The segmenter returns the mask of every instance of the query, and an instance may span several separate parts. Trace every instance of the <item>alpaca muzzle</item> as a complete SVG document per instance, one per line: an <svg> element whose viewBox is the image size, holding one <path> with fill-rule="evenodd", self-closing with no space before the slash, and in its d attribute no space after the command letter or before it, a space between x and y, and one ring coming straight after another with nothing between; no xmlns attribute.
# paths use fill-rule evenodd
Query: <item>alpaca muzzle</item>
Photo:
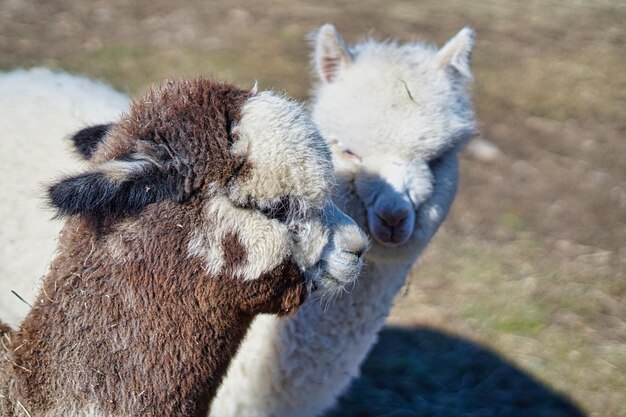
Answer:
<svg viewBox="0 0 626 417"><path fill-rule="evenodd" d="M322 292L336 293L343 290L357 280L363 265L364 255L369 248L369 242L366 235L351 218L338 209L334 204L329 204L325 210L324 217L331 232L329 241L324 250L320 259L314 267L316 272L314 280L316 289Z"/></svg>

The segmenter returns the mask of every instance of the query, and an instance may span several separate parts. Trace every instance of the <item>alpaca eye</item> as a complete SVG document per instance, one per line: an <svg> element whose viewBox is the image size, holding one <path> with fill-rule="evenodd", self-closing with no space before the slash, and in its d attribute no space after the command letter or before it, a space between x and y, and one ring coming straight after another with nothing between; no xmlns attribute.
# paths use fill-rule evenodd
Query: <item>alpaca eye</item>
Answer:
<svg viewBox="0 0 626 417"><path fill-rule="evenodd" d="M280 221L281 222L285 222L287 219L288 214L288 210L286 208L282 207L271 207L263 209L260 210L267 218Z"/></svg>
<svg viewBox="0 0 626 417"><path fill-rule="evenodd" d="M343 149L342 152L342 157L343 157L348 160L355 163L359 163L361 162L361 158L357 155L351 151L347 149Z"/></svg>
<svg viewBox="0 0 626 417"><path fill-rule="evenodd" d="M436 158L435 158L429 161L428 164L428 165L431 169L435 167L441 162L442 158L441 156Z"/></svg>
<svg viewBox="0 0 626 417"><path fill-rule="evenodd" d="M290 205L288 200L282 200L275 204L268 206L264 208L261 208L258 210L268 218L282 222L286 222L289 216L290 210Z"/></svg>

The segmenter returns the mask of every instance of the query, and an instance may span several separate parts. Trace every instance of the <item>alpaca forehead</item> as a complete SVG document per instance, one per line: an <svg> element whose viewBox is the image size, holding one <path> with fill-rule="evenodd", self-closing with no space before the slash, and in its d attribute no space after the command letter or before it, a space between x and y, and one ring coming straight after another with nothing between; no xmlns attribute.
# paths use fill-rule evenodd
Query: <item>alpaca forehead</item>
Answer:
<svg viewBox="0 0 626 417"><path fill-rule="evenodd" d="M382 43L373 41L357 44L354 48L355 58L342 71L340 83L350 90L362 90L364 96L374 96L396 106L410 107L410 103L424 106L431 103L434 108L440 103L445 103L456 95L457 91L451 91L452 82L440 68L437 55L438 49L432 45L419 42L400 45L393 43Z"/></svg>
<svg viewBox="0 0 626 417"><path fill-rule="evenodd" d="M357 153L369 154L377 152L401 154L410 159L434 156L464 138L465 132L473 130L473 118L466 92L453 86L449 78L432 63L436 53L427 47L415 48L404 48L391 45L378 45L378 53L369 50L359 52L354 62L342 70L341 77L334 83L321 85L318 90L315 117L324 133L329 137L333 136ZM356 110L351 112L345 110L351 108Z"/></svg>
<svg viewBox="0 0 626 417"><path fill-rule="evenodd" d="M243 179L237 184L239 192L255 198L272 200L285 196L302 198L312 205L319 206L325 202L329 191L333 184L333 168L329 148L313 123L301 107L294 102L272 93L262 92L248 99L242 107L240 120L232 131L238 138L232 148L233 155L244 155L253 167L247 178Z"/></svg>
<svg viewBox="0 0 626 417"><path fill-rule="evenodd" d="M436 64L436 50L421 44L398 46L391 44L368 44L359 48L357 45L357 55L354 61L345 68L345 79L350 80L353 85L359 86L368 85L368 92L373 90L378 94L407 97L405 83L410 87L412 95L411 101L424 102L429 102L438 97L434 92L447 89L449 83L445 78L440 76L441 72Z"/></svg>
<svg viewBox="0 0 626 417"><path fill-rule="evenodd" d="M362 103L359 107L363 109L367 108L376 109L379 115L378 119L396 123L401 119L412 119L427 115L431 117L441 111L442 107L446 110L450 110L457 105L456 101L460 91L454 88L448 77L430 62L421 62L415 63L407 59L399 60L387 60L379 56L361 59L357 57L356 61L346 68L340 82L336 82L336 89L332 92L339 98L345 100L351 100L355 103Z"/></svg>
<svg viewBox="0 0 626 417"><path fill-rule="evenodd" d="M275 153L276 158L270 158L269 163L284 163L279 160L279 156L285 156L284 164L295 158L299 158L305 163L305 168L313 168L317 162L326 162L324 165L328 168L330 157L330 152L327 145L320 135L315 125L301 106L294 102L270 92L263 92L248 99L242 107L240 120L235 129L239 134L249 134L242 146L247 146L253 157L258 160L266 155L262 150ZM311 163L307 163L312 157Z"/></svg>
<svg viewBox="0 0 626 417"><path fill-rule="evenodd" d="M316 119L325 135L338 140L361 157L378 153L401 155L406 159L412 159L439 153L440 151L449 147L457 140L458 132L471 127L471 120L458 115L445 103L438 104L430 103L418 104L411 101L403 90L404 97L391 94L385 90L378 95L373 91L368 91L357 99L347 91L328 91L326 95L321 95L315 110ZM349 112L344 109L355 108L359 111ZM440 110L449 108L448 115ZM405 102L401 104L395 104L401 100Z"/></svg>

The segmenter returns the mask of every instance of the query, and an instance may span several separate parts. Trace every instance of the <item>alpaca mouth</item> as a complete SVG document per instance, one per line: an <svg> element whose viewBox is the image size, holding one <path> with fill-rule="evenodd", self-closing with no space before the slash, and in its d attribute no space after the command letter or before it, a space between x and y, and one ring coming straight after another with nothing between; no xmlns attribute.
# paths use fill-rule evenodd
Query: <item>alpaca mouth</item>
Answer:
<svg viewBox="0 0 626 417"><path fill-rule="evenodd" d="M412 232L413 231L401 226L395 227L390 227L379 223L374 221L372 222L368 222L369 229L374 238L380 243L385 246L392 247L397 247L406 243L410 237Z"/></svg>
<svg viewBox="0 0 626 417"><path fill-rule="evenodd" d="M324 296L328 294L333 295L344 290L352 281L347 281L340 278L328 271L325 265L319 265L310 281L311 293L315 293Z"/></svg>
<svg viewBox="0 0 626 417"><path fill-rule="evenodd" d="M391 227L384 225L379 221L372 219L369 212L373 209L368 206L358 192L352 192L353 195L360 204L365 215L365 217L362 222L358 221L359 225L371 235L379 243L384 246L392 248L401 246L407 242L417 227L416 223L412 230L408 230L402 226ZM356 188L353 177L352 185Z"/></svg>
<svg viewBox="0 0 626 417"><path fill-rule="evenodd" d="M321 272L321 281L324 287L345 287L348 283L340 279L329 272L325 270Z"/></svg>
<svg viewBox="0 0 626 417"><path fill-rule="evenodd" d="M321 298L319 299L333 300L337 298L343 291L347 291L346 287L349 283L342 280L327 271L322 271L319 278L318 289L315 293Z"/></svg>

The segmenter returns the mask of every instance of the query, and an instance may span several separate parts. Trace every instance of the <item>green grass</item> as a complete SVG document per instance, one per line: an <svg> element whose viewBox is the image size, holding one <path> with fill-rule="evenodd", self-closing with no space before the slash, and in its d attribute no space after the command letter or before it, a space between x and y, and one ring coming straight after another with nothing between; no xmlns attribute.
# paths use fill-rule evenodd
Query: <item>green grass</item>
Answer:
<svg viewBox="0 0 626 417"><path fill-rule="evenodd" d="M486 300L482 302L468 304L463 307L462 312L465 317L477 321L480 326L488 328L494 331L524 335L534 334L544 326L548 317L545 306L532 301L516 299L514 304L508 304L505 299L500 302L488 302L492 300Z"/></svg>
<svg viewBox="0 0 626 417"><path fill-rule="evenodd" d="M340 405L325 417L344 416L372 417L377 416L415 416L438 417L483 416L579 417L583 415L572 402L506 361L492 351L457 336L426 327L416 327L411 329L391 327L382 332L379 341L363 366L363 375L340 401Z"/></svg>
<svg viewBox="0 0 626 417"><path fill-rule="evenodd" d="M302 49L302 34L299 39L292 31L286 30L278 33L278 38L267 39L259 38L254 43L242 45L236 53L229 49L207 51L190 48L155 48L131 43L127 44L106 44L97 49L88 51L79 51L48 62L49 66L107 81L117 89L132 95L138 94L153 84L159 83L168 78L183 77L193 77L199 75L211 76L246 87L251 87L257 80L263 89L288 90L297 97L304 98L308 92L308 85L301 81L308 73L306 56ZM302 60L295 61L289 57L295 54L304 55ZM259 61L265 65L259 66Z"/></svg>
<svg viewBox="0 0 626 417"><path fill-rule="evenodd" d="M532 372L538 395L548 404L559 396L553 392L567 392L578 404L585 404L584 410L607 410L605 415L617 415L626 403L626 396L609 394L624 387L624 370L626 366L626 353L619 338L611 340L609 323L616 312L606 308L620 302L612 281L588 275L567 264L560 264L546 256L546 246L532 239L497 244L472 238L460 239L443 231L437 238L413 274L405 296L399 296L393 311L391 322L409 329L430 326L457 335L464 335L466 343L477 343L480 348L494 351L518 370L525 369ZM474 415L467 411L465 400L445 410L451 416ZM546 405L545 409L530 410L523 407L504 415L540 415L551 408ZM519 395L518 388L492 387L501 391L503 398ZM445 285L431 287L432 277L441 277ZM554 411L558 415L578 415L562 404L564 414ZM349 405L361 398L355 391L350 394ZM486 409L497 410L500 403L496 401ZM442 411L432 411L432 416L447 415ZM456 375L456 379L461 381L472 376ZM437 356L436 349L423 354ZM367 361L382 360L372 355ZM416 361L416 372L421 372L421 366ZM378 387L392 382L384 381ZM422 389L415 386L415 393ZM421 375L426 379L435 377Z"/></svg>
<svg viewBox="0 0 626 417"><path fill-rule="evenodd" d="M512 231L516 232L520 232L527 229L526 223L524 221L521 217L513 213L503 213L500 217L500 224L506 228Z"/></svg>
<svg viewBox="0 0 626 417"><path fill-rule="evenodd" d="M108 45L96 50L69 56L58 63L63 69L106 80L116 88L130 94L136 94L154 83L158 83L167 78L186 76L191 77L198 75L211 75L232 82L243 82L246 77L245 71L239 70L246 67L242 64L239 56L222 52L216 52L209 54L198 51L181 49L155 49L129 44L124 45Z"/></svg>

